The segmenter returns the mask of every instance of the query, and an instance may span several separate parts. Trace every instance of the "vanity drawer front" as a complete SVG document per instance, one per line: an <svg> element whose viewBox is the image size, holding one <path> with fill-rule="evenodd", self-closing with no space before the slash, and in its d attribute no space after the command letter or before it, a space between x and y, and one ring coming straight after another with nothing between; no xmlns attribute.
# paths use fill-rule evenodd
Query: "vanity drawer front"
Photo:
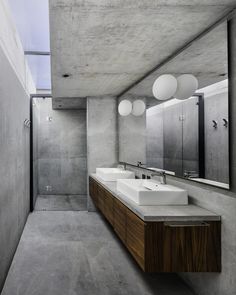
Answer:
<svg viewBox="0 0 236 295"><path fill-rule="evenodd" d="M104 202L103 207L104 211L104 215L111 225L113 225L114 217L114 198L107 190L104 195Z"/></svg>
<svg viewBox="0 0 236 295"><path fill-rule="evenodd" d="M132 255L138 263L143 270L145 270L145 230L146 224L138 217L128 209L127 210L127 222L126 245Z"/></svg>
<svg viewBox="0 0 236 295"><path fill-rule="evenodd" d="M90 177L89 178L89 192L90 196L92 199L95 206L98 207L98 197L97 193L98 194L97 190L98 186L97 182Z"/></svg>
<svg viewBox="0 0 236 295"><path fill-rule="evenodd" d="M104 188L100 185L98 185L97 190L97 199L98 207L103 214L104 214L104 198L105 192Z"/></svg>
<svg viewBox="0 0 236 295"><path fill-rule="evenodd" d="M125 206L118 200L114 198L114 217L113 226L115 231L122 241L124 243L126 243L126 206Z"/></svg>
<svg viewBox="0 0 236 295"><path fill-rule="evenodd" d="M163 264L164 271L181 272L217 272L221 271L221 223L216 221L207 221L205 222L198 222L168 223L164 223L163 234L164 239L163 248L164 266Z"/></svg>

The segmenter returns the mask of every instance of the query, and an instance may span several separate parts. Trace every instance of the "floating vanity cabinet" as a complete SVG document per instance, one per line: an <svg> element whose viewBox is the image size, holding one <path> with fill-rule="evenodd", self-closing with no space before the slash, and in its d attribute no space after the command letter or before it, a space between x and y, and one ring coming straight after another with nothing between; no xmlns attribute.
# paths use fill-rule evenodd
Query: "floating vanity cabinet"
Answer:
<svg viewBox="0 0 236 295"><path fill-rule="evenodd" d="M117 235L122 241L143 271L148 272L221 272L221 221L162 221L146 222L141 219L126 206L114 195L95 179L90 176L89 185L90 195L95 205L101 212L112 226Z"/></svg>

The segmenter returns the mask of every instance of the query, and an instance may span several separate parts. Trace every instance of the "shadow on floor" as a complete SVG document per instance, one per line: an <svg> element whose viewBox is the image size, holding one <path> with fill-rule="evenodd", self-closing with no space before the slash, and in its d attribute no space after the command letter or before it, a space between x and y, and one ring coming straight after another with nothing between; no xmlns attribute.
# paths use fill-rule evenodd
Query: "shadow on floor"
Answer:
<svg viewBox="0 0 236 295"><path fill-rule="evenodd" d="M70 211L60 212L39 211L30 214L18 248L12 264L3 290L2 295L123 295L193 295L193 293L185 283L175 274L144 274L137 265L103 218L98 214L94 212L74 212Z"/></svg>

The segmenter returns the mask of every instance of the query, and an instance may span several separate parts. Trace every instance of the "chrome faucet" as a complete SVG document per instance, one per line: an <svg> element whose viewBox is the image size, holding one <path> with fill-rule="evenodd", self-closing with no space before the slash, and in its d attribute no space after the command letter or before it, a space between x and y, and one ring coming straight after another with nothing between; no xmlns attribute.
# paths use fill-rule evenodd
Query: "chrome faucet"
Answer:
<svg viewBox="0 0 236 295"><path fill-rule="evenodd" d="M161 184L167 184L166 177L166 172L164 171L159 171L161 172L156 172L152 174L151 173L151 177L158 176L160 177L160 180Z"/></svg>
<svg viewBox="0 0 236 295"><path fill-rule="evenodd" d="M145 164L140 161L137 162L137 167L140 167L145 165L147 164Z"/></svg>
<svg viewBox="0 0 236 295"><path fill-rule="evenodd" d="M126 162L120 162L121 165L123 165L123 169L126 170Z"/></svg>

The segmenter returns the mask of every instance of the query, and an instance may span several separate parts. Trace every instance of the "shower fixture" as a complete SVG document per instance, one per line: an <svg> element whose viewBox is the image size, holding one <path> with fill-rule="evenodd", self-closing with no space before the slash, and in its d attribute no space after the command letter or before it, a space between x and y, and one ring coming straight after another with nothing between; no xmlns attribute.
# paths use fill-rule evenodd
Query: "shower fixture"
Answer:
<svg viewBox="0 0 236 295"><path fill-rule="evenodd" d="M223 126L225 126L227 129L228 125L228 120L224 118L222 119L224 123Z"/></svg>
<svg viewBox="0 0 236 295"><path fill-rule="evenodd" d="M30 125L31 123L29 119L25 119L24 122L24 126L30 128Z"/></svg>
<svg viewBox="0 0 236 295"><path fill-rule="evenodd" d="M218 122L214 120L212 120L213 124L213 127L216 129L218 126Z"/></svg>

